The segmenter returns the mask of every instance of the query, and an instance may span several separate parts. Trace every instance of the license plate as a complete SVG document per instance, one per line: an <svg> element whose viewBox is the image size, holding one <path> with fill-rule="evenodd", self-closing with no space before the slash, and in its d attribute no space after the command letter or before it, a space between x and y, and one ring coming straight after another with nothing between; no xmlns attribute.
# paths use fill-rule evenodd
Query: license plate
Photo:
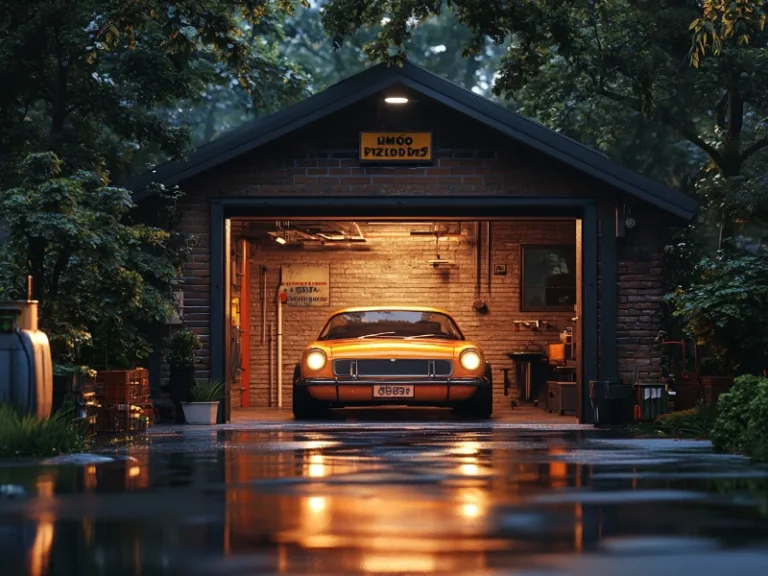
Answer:
<svg viewBox="0 0 768 576"><path fill-rule="evenodd" d="M376 398L410 398L414 397L414 387L411 385L377 385L373 387L373 396Z"/></svg>

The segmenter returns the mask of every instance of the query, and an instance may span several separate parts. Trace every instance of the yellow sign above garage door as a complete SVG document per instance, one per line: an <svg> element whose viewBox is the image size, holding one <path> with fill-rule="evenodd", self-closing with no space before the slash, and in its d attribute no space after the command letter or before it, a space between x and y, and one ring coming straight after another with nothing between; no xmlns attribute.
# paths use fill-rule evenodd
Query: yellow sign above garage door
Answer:
<svg viewBox="0 0 768 576"><path fill-rule="evenodd" d="M360 161L368 163L423 163L432 161L432 136L430 132L362 132L360 136Z"/></svg>

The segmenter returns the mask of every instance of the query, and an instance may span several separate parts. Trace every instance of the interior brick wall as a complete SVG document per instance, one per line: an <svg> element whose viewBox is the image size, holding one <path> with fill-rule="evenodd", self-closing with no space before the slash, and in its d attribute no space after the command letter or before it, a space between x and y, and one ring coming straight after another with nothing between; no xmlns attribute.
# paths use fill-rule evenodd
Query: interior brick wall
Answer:
<svg viewBox="0 0 768 576"><path fill-rule="evenodd" d="M494 275L492 267L489 290L485 246L480 247L480 288L476 286L474 263L474 236L472 223L462 223L462 237L447 237L439 241L441 258L453 261L453 266L433 268L427 261L436 257L434 237L410 236L410 226L361 226L369 238L367 242L350 248L294 249L279 245L270 239L251 241L251 300L250 329L252 334L250 395L251 406L268 406L268 344L261 344L262 310L261 266L267 267L267 330L270 323L276 323L276 298L281 266L287 264L328 264L330 272L330 307L283 307L283 406L290 406L293 371L305 346L318 335L329 314L338 309L351 306L394 305L432 306L444 309L454 317L466 338L475 341L482 347L493 367L496 401L503 401L503 368L513 368L513 363L505 354L530 343L544 346L559 341L559 332L571 325L572 312L520 312L520 261L522 244L575 245L575 221L508 221L491 223L491 265L506 264L507 275ZM524 329L515 332L513 320L538 320L550 322L552 327L537 332ZM489 305L487 314L480 314L472 308L472 301L479 296ZM510 398L518 396L513 387ZM510 370L510 378L514 381L514 370ZM276 363L275 346L273 342L273 357ZM480 241L486 241L484 229Z"/></svg>

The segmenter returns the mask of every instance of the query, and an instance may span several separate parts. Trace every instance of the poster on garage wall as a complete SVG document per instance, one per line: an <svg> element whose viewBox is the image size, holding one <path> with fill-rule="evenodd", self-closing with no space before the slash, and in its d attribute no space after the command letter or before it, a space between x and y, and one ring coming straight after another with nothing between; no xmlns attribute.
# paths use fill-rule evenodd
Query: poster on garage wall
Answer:
<svg viewBox="0 0 768 576"><path fill-rule="evenodd" d="M329 288L329 265L282 265L282 285L285 290L287 297L286 305L304 307L326 307L330 305Z"/></svg>

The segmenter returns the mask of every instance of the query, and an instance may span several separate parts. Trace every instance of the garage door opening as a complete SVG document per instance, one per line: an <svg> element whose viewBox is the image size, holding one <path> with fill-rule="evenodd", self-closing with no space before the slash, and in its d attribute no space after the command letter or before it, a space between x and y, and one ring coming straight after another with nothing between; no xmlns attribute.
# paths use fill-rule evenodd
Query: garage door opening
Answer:
<svg viewBox="0 0 768 576"><path fill-rule="evenodd" d="M290 415L294 370L307 344L317 338L331 314L341 309L377 306L436 308L450 314L467 340L477 342L493 369L494 417L528 421L576 422L580 365L580 312L581 288L580 221L572 217L554 218L527 217L492 220L424 219L267 220L254 218L227 219L229 328L227 369L233 418L272 418L277 412ZM288 301L280 304L278 293L287 288Z"/></svg>

